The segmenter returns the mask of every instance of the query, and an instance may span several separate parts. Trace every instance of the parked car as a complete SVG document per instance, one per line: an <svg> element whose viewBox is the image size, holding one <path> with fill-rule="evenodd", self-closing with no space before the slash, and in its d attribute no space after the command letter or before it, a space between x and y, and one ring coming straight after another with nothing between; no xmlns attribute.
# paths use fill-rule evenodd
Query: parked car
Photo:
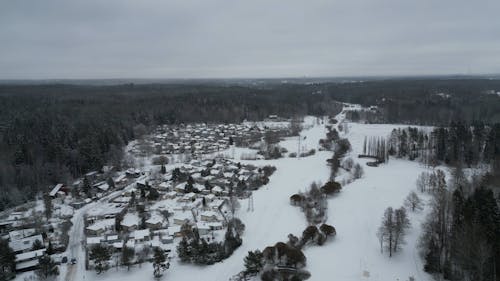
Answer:
<svg viewBox="0 0 500 281"><path fill-rule="evenodd" d="M72 265L76 264L77 261L76 258L72 258L71 260L71 264L74 264Z"/></svg>
<svg viewBox="0 0 500 281"><path fill-rule="evenodd" d="M62 256L61 263L63 263L64 264L68 262L68 259L65 255L63 258Z"/></svg>

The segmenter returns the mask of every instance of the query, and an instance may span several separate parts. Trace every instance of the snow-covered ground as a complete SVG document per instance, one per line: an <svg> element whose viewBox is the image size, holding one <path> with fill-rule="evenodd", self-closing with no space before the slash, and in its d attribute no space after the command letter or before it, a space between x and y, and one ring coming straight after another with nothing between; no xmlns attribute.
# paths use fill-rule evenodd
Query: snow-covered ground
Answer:
<svg viewBox="0 0 500 281"><path fill-rule="evenodd" d="M422 271L423 266L416 247L421 230L421 224L427 212L413 213L409 212L412 225L406 238L407 242L403 249L391 258L386 254L381 254L378 239L376 235L385 208L390 207L399 208L410 191L415 190L416 177L426 169L418 163L405 160L390 159L389 163L374 167L364 165L369 160L356 158L356 155L361 153L365 136L387 136L393 128L404 127L395 125L378 125L356 124L350 123L347 136L351 143L353 151L346 157L352 156L355 161L363 164L365 173L363 178L343 187L342 192L335 197L329 200L328 223L334 225L337 230L337 236L324 247L311 247L304 250L309 263L307 267L312 275L311 280L341 280L345 281L354 280L408 280L409 276L413 276L417 280L431 280L431 277Z"/></svg>
<svg viewBox="0 0 500 281"><path fill-rule="evenodd" d="M418 174L425 169L415 162L391 159L389 163L373 168L363 164L367 161L353 157L361 152L364 136L387 136L396 125L367 125L350 123L347 135L353 147L351 154L355 161L362 163L365 173L363 178L343 187L342 192L329 200L328 222L337 228L337 237L321 247L315 246L307 247L304 251L308 261L307 269L313 274L310 280L405 280L412 275L418 280L431 280L429 276L422 271L422 264L415 248L425 211L418 214L411 214L412 226L407 237L407 243L400 252L390 259L380 252L378 239L375 235L385 208L389 206L400 207L408 192L415 189L415 182ZM299 236L306 226L306 220L300 209L290 205L289 196L308 187L311 182L318 181L325 182L329 176L329 168L325 161L332 156L332 152L317 151L315 155L304 158L285 158L267 161L261 160L247 161L256 165L273 165L278 169L271 177L270 183L253 194L254 211L248 211L248 200L242 201L238 215L246 225L242 246L235 251L231 257L220 263L209 266L197 266L182 264L174 257L170 269L165 272L163 280L195 280L218 281L226 280L243 269L243 259L249 250L262 249L279 241L285 241L289 232ZM79 263L67 274L61 275L61 280L96 280L111 281L154 280L152 264L147 263L134 267L129 271L123 268L113 268L100 275L92 271L84 271L82 252L75 243L81 240L83 234L77 217L69 252L79 257ZM326 135L325 125L317 122L317 118L309 117L304 122L312 126L302 132L301 147L308 150L313 148L319 150L318 140ZM298 136L280 142L290 152L296 152L298 148ZM235 148L235 158L248 150ZM77 211L76 217L82 211Z"/></svg>

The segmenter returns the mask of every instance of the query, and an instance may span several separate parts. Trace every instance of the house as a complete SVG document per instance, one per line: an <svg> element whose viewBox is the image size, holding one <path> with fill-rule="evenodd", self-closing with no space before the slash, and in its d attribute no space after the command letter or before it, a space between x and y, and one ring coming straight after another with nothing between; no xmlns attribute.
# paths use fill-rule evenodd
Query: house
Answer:
<svg viewBox="0 0 500 281"><path fill-rule="evenodd" d="M206 224L210 227L211 230L222 230L223 228L223 224L220 222L211 222Z"/></svg>
<svg viewBox="0 0 500 281"><path fill-rule="evenodd" d="M173 191L172 191L165 193L164 198L169 199L173 199L177 197L177 192Z"/></svg>
<svg viewBox="0 0 500 281"><path fill-rule="evenodd" d="M158 185L158 190L164 191L168 191L170 189L171 185L167 182L163 182Z"/></svg>
<svg viewBox="0 0 500 281"><path fill-rule="evenodd" d="M130 237L134 239L136 243L140 242L149 241L150 239L150 230L148 229L144 229L142 230L136 230L132 233Z"/></svg>
<svg viewBox="0 0 500 281"><path fill-rule="evenodd" d="M125 231L132 231L136 229L137 229L139 223L139 219L136 214L127 213L124 217L120 224Z"/></svg>
<svg viewBox="0 0 500 281"><path fill-rule="evenodd" d="M115 223L116 225L115 219L106 219L102 220L97 220L86 228L88 234L97 236L102 234L108 230L113 230L115 227Z"/></svg>
<svg viewBox="0 0 500 281"><path fill-rule="evenodd" d="M218 196L222 195L222 194L224 190L219 186L216 186L212 188L211 192L214 194Z"/></svg>
<svg viewBox="0 0 500 281"><path fill-rule="evenodd" d="M25 229L15 230L8 233L9 237L9 238L11 241L15 240L19 240L27 237L32 236L36 234L36 232L35 228L27 228Z"/></svg>
<svg viewBox="0 0 500 281"><path fill-rule="evenodd" d="M206 201L207 202L211 202L217 198L214 194L209 194L204 197Z"/></svg>
<svg viewBox="0 0 500 281"><path fill-rule="evenodd" d="M86 245L88 246L92 246L103 243L105 240L106 239L102 236L97 236L99 237L87 237L86 240Z"/></svg>
<svg viewBox="0 0 500 281"><path fill-rule="evenodd" d="M163 219L160 215L156 214L152 216L147 220L146 221L146 226L151 229L156 230L161 228L163 223Z"/></svg>
<svg viewBox="0 0 500 281"><path fill-rule="evenodd" d="M217 213L214 211L205 211L200 214L200 216L201 220L207 222L218 222L219 220Z"/></svg>
<svg viewBox="0 0 500 281"><path fill-rule="evenodd" d="M90 209L87 213L87 221L91 221L99 219L105 219L114 218L117 216L122 215L124 214L126 210L127 204L119 203L107 203L97 208L94 208Z"/></svg>
<svg viewBox="0 0 500 281"><path fill-rule="evenodd" d="M209 225L205 224L207 223L201 222L197 222L196 225L196 227L198 230L199 235L205 235L209 234L211 230L209 226Z"/></svg>
<svg viewBox="0 0 500 281"><path fill-rule="evenodd" d="M92 186L98 189L102 192L105 192L109 190L110 186L109 187L108 183L104 182L100 182Z"/></svg>
<svg viewBox="0 0 500 281"><path fill-rule="evenodd" d="M139 169L135 169L131 168L127 170L126 169L125 175L130 178L136 178L140 176L141 174L140 170Z"/></svg>
<svg viewBox="0 0 500 281"><path fill-rule="evenodd" d="M117 241L119 242L114 242L112 243L112 247L118 251L122 251L121 250L123 247L123 241Z"/></svg>
<svg viewBox="0 0 500 281"><path fill-rule="evenodd" d="M138 189L142 189L147 187L148 185L147 181L145 179L141 179L137 181L136 184Z"/></svg>
<svg viewBox="0 0 500 281"><path fill-rule="evenodd" d="M96 180L97 180L98 176L98 172L96 171L93 171L89 172L85 174L85 178L86 178L90 181L92 182Z"/></svg>
<svg viewBox="0 0 500 281"><path fill-rule="evenodd" d="M106 242L108 243L112 243L119 242L120 240L118 236L119 235L108 235L106 238Z"/></svg>
<svg viewBox="0 0 500 281"><path fill-rule="evenodd" d="M38 240L39 241L43 244L44 242L43 238L41 234L36 235L17 239L11 240L9 243L9 247L16 253L22 253L29 252L33 248L33 244Z"/></svg>
<svg viewBox="0 0 500 281"><path fill-rule="evenodd" d="M180 193L184 193L185 191L185 189L186 183L179 183L181 184L177 184L174 188L174 190Z"/></svg>
<svg viewBox="0 0 500 281"><path fill-rule="evenodd" d="M64 184L60 183L58 184L52 188L53 189L49 192L49 196L52 198L54 198L58 196L66 195L67 190L68 189L64 188ZM63 193L58 193L61 192Z"/></svg>
<svg viewBox="0 0 500 281"><path fill-rule="evenodd" d="M198 196L195 193L191 192L190 193L184 194L184 196L179 199L179 202L190 202L194 201L194 199Z"/></svg>
<svg viewBox="0 0 500 281"><path fill-rule="evenodd" d="M126 182L127 178L126 180L126 174L123 174L113 179L113 181L117 184L123 183Z"/></svg>
<svg viewBox="0 0 500 281"><path fill-rule="evenodd" d="M193 217L191 212L176 212L174 216L173 215L173 220L174 224L178 225L182 225L191 221Z"/></svg>
<svg viewBox="0 0 500 281"><path fill-rule="evenodd" d="M221 199L217 199L213 201L209 204L209 205L212 210L220 210L222 208L225 203L225 201Z"/></svg>
<svg viewBox="0 0 500 281"><path fill-rule="evenodd" d="M173 243L174 239L175 238L171 235L163 235L161 236L160 237L160 241L164 244L169 244Z"/></svg>
<svg viewBox="0 0 500 281"><path fill-rule="evenodd" d="M168 227L168 232L169 234L174 236L175 237L180 237L182 236L181 227L180 225L173 225Z"/></svg>
<svg viewBox="0 0 500 281"><path fill-rule="evenodd" d="M15 255L16 269L16 271L25 271L34 269L38 266L39 262L38 263L39 258L43 256L45 254L46 250L47 249L39 249L41 250L37 250L23 253Z"/></svg>

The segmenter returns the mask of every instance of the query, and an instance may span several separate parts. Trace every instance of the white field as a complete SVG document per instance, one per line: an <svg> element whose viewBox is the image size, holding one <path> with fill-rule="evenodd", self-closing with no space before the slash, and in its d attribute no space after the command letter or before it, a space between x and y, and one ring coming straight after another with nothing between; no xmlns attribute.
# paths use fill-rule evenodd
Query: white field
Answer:
<svg viewBox="0 0 500 281"><path fill-rule="evenodd" d="M396 208L402 205L404 199L410 190L415 190L415 181L419 173L425 169L415 162L391 159L388 163L375 168L364 165L365 160L354 157L362 150L364 136L387 136L391 130L400 125L367 125L350 123L347 136L352 144L353 150L350 154L356 162L363 163L365 174L363 178L343 187L342 192L329 200L328 223L336 227L337 236L323 246L310 246L304 250L308 263L307 268L312 274L311 280L337 280L341 281L358 280L407 280L409 276L414 276L416 280L431 280L430 276L423 272L421 260L417 254L416 241L420 232L420 226L426 211L416 214L410 213L412 225L407 237L407 243L400 252L389 258L385 253L381 254L376 233L382 215L386 207L391 206ZM229 259L211 266L192 266L178 263L175 254L170 269L165 272L162 280L186 280L225 281L243 269L243 259L249 250L262 249L279 241L286 241L288 233L300 236L306 225L306 220L300 209L289 204L289 197L298 191L304 189L313 181L325 182L330 174L325 160L331 157L332 152L318 152L314 155L306 158L286 158L268 161L247 161L256 165L274 165L278 170L272 175L270 183L254 193L254 212L248 212L246 200L242 201L239 216L246 225L243 243ZM98 276L92 271L83 271L80 259L78 268L71 270L72 280L135 281L154 280L152 265L148 263L130 269L114 268ZM325 125L320 124L302 132L302 136L308 136L302 143L307 149L318 148L318 141L326 135ZM291 152L296 152L298 147L297 138L291 138L280 143ZM306 123L315 124L316 119L311 117L306 119ZM237 149L235 155L249 150ZM63 274L59 280L65 279Z"/></svg>

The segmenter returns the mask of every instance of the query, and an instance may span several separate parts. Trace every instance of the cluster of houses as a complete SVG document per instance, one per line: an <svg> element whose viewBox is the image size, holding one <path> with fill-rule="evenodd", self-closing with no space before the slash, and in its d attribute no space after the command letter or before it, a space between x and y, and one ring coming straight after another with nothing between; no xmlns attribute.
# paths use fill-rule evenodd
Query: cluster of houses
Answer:
<svg viewBox="0 0 500 281"><path fill-rule="evenodd" d="M214 240L223 240L228 218L232 217L230 196L235 195L243 196L251 189L255 189L267 182L264 169L249 165L242 165L226 159L200 161L194 160L155 176L150 174L142 175L135 179L135 183L107 201L108 202L90 210L86 214L85 221L86 247L89 252L96 244L108 246L117 256L124 247L133 248L137 254L145 248L159 247L168 252L172 251L182 235L182 225L188 225L198 229L198 233L208 241Z"/></svg>
<svg viewBox="0 0 500 281"><path fill-rule="evenodd" d="M63 230L65 225L69 227L68 220L73 216L73 208L66 205L54 204L53 209L52 216L49 220L45 221L42 203L39 201L31 208L20 208L11 212L7 217L3 218L0 222L0 232L3 239L7 241L9 246L15 254L15 269L20 272L32 270L38 267L40 257L47 253L53 255L54 260L60 261L60 256L56 254L62 252L66 249L68 236L65 236Z"/></svg>
<svg viewBox="0 0 500 281"><path fill-rule="evenodd" d="M146 156L149 151L159 155L182 154L188 153L195 157L220 151L226 149L233 144L240 147L247 147L261 140L266 131L280 132L285 135L289 130L289 122L278 118L276 115L271 115L269 121L272 124L266 124L269 122L256 123L245 122L241 124L210 124L200 123L176 126L168 125L159 126L152 135L151 135L141 143L135 144L129 152L141 156Z"/></svg>
<svg viewBox="0 0 500 281"><path fill-rule="evenodd" d="M145 248L160 247L168 252L173 250L182 235L183 226L187 225L198 229L198 233L208 241L224 239L225 229L234 209L232 197L244 197L268 182L269 170L251 165L243 165L227 159L214 157L216 159L205 160L192 160L169 170L164 169L160 172L152 173L133 168L123 171L117 171L113 166L104 166L101 171L90 172L74 182L67 184L59 183L50 188L47 194L51 201L52 212L49 218L45 217L43 200L38 200L35 206L9 212L0 219L0 235L9 242L16 255L16 271L25 271L37 269L39 257L47 253L54 254L53 259L60 262L68 243L69 221L76 210L89 203L105 197L107 202L100 203L85 214L84 243L87 252L96 245L107 245L117 256L124 247L134 248L137 253ZM194 124L178 126L162 126L145 141L160 155L189 153L194 156L216 152L227 148L231 145L249 146L262 140L265 134L270 131L286 135L289 129L284 123L289 123L271 115L268 123L216 124ZM138 146L133 148L137 154L143 153ZM268 126L270 122L276 122L276 126ZM203 157L192 157L198 159Z"/></svg>

